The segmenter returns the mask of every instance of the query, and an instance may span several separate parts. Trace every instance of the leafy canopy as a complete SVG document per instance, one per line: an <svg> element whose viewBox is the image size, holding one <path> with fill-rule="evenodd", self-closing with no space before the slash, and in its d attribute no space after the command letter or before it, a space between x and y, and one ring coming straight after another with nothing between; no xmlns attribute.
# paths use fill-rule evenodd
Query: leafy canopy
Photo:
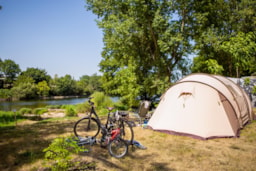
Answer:
<svg viewBox="0 0 256 171"><path fill-rule="evenodd" d="M100 67L103 74L103 88L109 94L121 96L123 101L131 106L135 103L135 98L144 99L152 99L161 93L169 86L171 81L178 79L182 74L187 73L189 67L183 66L188 64L186 56L191 50L189 29L185 27L190 21L188 12L183 14L181 10L185 10L186 6L172 1L144 0L109 1L97 0L87 0L87 8L99 17L97 23L104 33L104 48L102 54L103 59L100 63ZM181 17L173 17L177 13L181 13Z"/></svg>

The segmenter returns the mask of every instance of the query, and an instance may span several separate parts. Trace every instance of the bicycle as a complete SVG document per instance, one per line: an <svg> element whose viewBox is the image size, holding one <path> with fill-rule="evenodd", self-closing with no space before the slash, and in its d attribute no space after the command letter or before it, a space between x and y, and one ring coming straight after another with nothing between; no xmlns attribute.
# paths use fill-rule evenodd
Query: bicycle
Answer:
<svg viewBox="0 0 256 171"><path fill-rule="evenodd" d="M123 144L124 141L127 145L132 145L133 143L134 133L131 125L128 120L124 120L124 114L117 111L112 118L111 115L111 111L115 108L108 107L108 112L107 119L105 125L101 124L101 121L96 112L95 109L94 103L91 101L92 97L90 97L88 101L91 107L90 112L87 116L82 118L75 123L74 128L74 132L75 136L79 138L79 139L96 138L100 131L101 129L102 138L101 136L100 143L102 147L105 147L113 141L117 141ZM114 132L111 132L117 129L120 129L120 131L117 137L118 138L111 138L111 142L109 136Z"/></svg>

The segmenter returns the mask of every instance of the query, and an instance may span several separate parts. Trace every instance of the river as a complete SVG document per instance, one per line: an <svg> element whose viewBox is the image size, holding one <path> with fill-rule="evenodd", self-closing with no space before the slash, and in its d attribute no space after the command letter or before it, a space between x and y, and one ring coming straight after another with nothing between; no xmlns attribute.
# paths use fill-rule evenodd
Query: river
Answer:
<svg viewBox="0 0 256 171"><path fill-rule="evenodd" d="M44 107L50 105L56 105L73 104L77 104L82 103L88 100L88 98L70 98L68 99L63 99L45 100L36 100L18 101L8 101L0 102L0 110L5 111L17 111L21 108L31 108L31 109Z"/></svg>

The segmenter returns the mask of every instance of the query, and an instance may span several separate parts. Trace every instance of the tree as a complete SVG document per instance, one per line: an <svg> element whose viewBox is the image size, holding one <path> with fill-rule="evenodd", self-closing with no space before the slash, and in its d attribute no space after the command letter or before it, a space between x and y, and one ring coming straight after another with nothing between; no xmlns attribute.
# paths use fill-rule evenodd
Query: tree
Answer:
<svg viewBox="0 0 256 171"><path fill-rule="evenodd" d="M229 41L226 41L221 44L221 47L223 50L231 55L233 60L234 66L236 70L236 75L239 79L241 73L248 71L250 72L248 73L252 73L256 72L256 36L254 33L250 32L246 34L242 32L239 32L238 34L233 37L230 38Z"/></svg>
<svg viewBox="0 0 256 171"><path fill-rule="evenodd" d="M238 76L249 75L256 71L251 68L255 68L255 48L253 53L251 49L245 47L255 42L255 38L248 41L248 37L246 35L251 33L255 34L256 29L255 26L256 22L255 18L256 8L256 0L244 0L238 1L226 0L228 1L220 0L213 1L205 0L201 1L194 1L193 6L193 16L194 20L193 27L193 38L195 42L195 46L197 53L198 59L193 62L198 62L199 60L203 63L208 60L216 60L218 64L222 65L224 69L223 74L227 76ZM248 71L248 67L244 65L246 60L252 62L253 66L249 66L250 69ZM202 64L198 71L203 72L205 69ZM234 47L240 44L241 46L234 53ZM252 55L248 56L249 52ZM198 65L194 63L193 66ZM239 38L236 36L237 34ZM231 44L235 43L235 45Z"/></svg>
<svg viewBox="0 0 256 171"><path fill-rule="evenodd" d="M40 96L43 96L44 97L49 95L50 88L45 80L40 82L37 84L38 92L36 93Z"/></svg>
<svg viewBox="0 0 256 171"><path fill-rule="evenodd" d="M13 85L14 85L11 90L12 98L17 99L32 99L38 97L37 90L38 92L38 89L35 83L35 82L32 77L24 75L19 75Z"/></svg>
<svg viewBox="0 0 256 171"><path fill-rule="evenodd" d="M50 81L51 94L54 95L61 95L65 96L74 95L81 95L82 93L82 91L77 84L77 83L70 75L66 75L63 77L59 77L61 78L56 77Z"/></svg>
<svg viewBox="0 0 256 171"><path fill-rule="evenodd" d="M29 76L29 77L33 78L33 79L37 85L40 82L44 81L49 82L50 78L51 78L44 69L32 68L27 68L26 71L21 72L21 75Z"/></svg>
<svg viewBox="0 0 256 171"><path fill-rule="evenodd" d="M214 59L202 60L199 55L198 57L195 57L194 60L193 64L195 64L192 67L192 72L200 72L212 74L217 74L221 75L224 69L223 69L222 65L219 65L217 61Z"/></svg>
<svg viewBox="0 0 256 171"><path fill-rule="evenodd" d="M102 90L101 85L102 85L101 82L101 76L96 75L98 74L93 74L92 76L84 75L81 77L80 76L80 80L77 83L80 88L83 89L83 94L85 95L89 95L96 91L100 91Z"/></svg>
<svg viewBox="0 0 256 171"><path fill-rule="evenodd" d="M21 71L18 64L17 64L13 61L9 59L7 59L3 61L1 59L0 62L0 74L3 79L4 83L4 86L8 88L12 87L12 84L17 76Z"/></svg>
<svg viewBox="0 0 256 171"><path fill-rule="evenodd" d="M135 97L141 99L152 99L157 93L162 92L170 85L171 81L177 80L181 75L188 72L187 60L187 56L192 50L191 46L189 42L191 39L189 26L191 21L190 14L190 8L185 0L176 2L164 0L160 1L156 0L137 0L115 1L91 0L87 0L87 8L99 17L98 26L103 30L104 34L103 42L105 46L102 55L103 59L100 64L101 70L103 73L103 87L107 93L122 96L123 100L131 105L134 103ZM176 13L180 17L173 17Z"/></svg>

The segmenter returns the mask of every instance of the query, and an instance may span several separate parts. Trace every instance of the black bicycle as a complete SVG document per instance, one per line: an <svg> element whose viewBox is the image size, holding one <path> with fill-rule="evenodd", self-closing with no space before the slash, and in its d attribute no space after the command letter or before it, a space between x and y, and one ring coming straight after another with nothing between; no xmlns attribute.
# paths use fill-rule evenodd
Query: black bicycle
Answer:
<svg viewBox="0 0 256 171"><path fill-rule="evenodd" d="M92 97L90 97L88 101L91 107L90 113L85 117L77 121L74 126L74 135L80 139L88 138L92 138L96 139L97 135L99 134L100 130L102 135L100 141L101 146L104 147L108 146L113 141L122 143L124 147L125 143L126 144L128 145L126 146L134 144L133 143L134 134L132 126L129 121L125 119L125 114L117 111L111 115L111 111L115 108L108 107L109 112L108 113L106 123L103 125L100 120L95 110L95 107L93 102L91 101ZM112 138L113 131L119 129L121 130L118 134L117 138ZM115 157L117 156L112 155L110 150L110 154Z"/></svg>

